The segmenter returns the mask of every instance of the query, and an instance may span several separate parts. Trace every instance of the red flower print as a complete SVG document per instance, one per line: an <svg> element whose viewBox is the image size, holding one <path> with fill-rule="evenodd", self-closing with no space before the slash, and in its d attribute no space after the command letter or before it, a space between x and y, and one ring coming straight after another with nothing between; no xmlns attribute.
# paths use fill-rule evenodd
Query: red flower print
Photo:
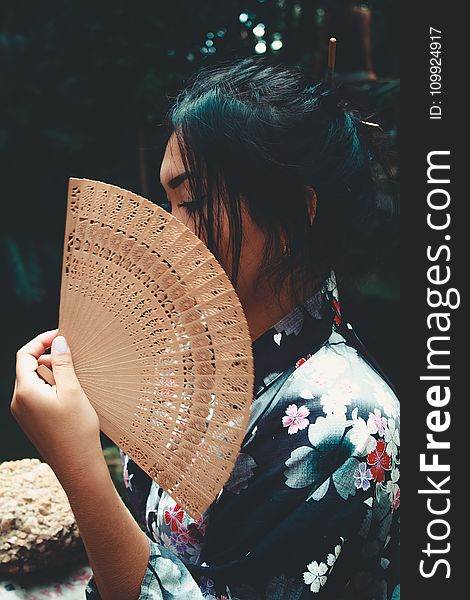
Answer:
<svg viewBox="0 0 470 600"><path fill-rule="evenodd" d="M164 514L164 518L166 525L170 526L172 532L176 532L179 530L179 526L182 522L184 517L184 512L182 508L181 508L179 504L175 504L170 510L166 510Z"/></svg>
<svg viewBox="0 0 470 600"><path fill-rule="evenodd" d="M391 466L391 457L385 451L385 441L381 439L377 441L376 448L372 452L368 454L367 461L370 466L370 470L374 480L379 483L383 482L385 478L384 470L390 470Z"/></svg>
<svg viewBox="0 0 470 600"><path fill-rule="evenodd" d="M338 300L334 299L333 298L333 302L332 302L335 314L333 320L338 327L341 323L341 309Z"/></svg>
<svg viewBox="0 0 470 600"><path fill-rule="evenodd" d="M295 367L296 369L300 367L303 364L310 358L311 358L311 354L308 354L306 358L302 357L296 362Z"/></svg>

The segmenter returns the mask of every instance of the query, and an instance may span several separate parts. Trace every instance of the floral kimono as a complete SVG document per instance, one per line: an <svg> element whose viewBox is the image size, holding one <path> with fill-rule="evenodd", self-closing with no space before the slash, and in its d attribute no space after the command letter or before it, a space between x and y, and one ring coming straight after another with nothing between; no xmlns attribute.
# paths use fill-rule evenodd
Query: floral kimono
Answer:
<svg viewBox="0 0 470 600"><path fill-rule="evenodd" d="M398 398L341 315L333 275L321 290L283 317L279 322L253 342L255 384L249 424L234 469L217 498L201 518L194 520L121 450L125 483L136 517L149 537L150 557L140 592L139 600L199 600L206 598L221 600L305 600L311 598L342 600L395 600L399 598L399 407ZM93 577L87 587L86 598L96 600L100 596Z"/></svg>

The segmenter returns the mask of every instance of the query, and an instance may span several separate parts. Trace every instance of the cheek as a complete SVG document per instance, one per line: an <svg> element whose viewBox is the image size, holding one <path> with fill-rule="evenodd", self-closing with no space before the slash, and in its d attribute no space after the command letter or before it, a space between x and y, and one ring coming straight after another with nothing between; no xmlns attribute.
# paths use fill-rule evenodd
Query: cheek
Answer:
<svg viewBox="0 0 470 600"><path fill-rule="evenodd" d="M219 231L220 239L217 256L218 261L224 269L229 277L231 273L231 267L232 263L231 256L231 250L229 246L229 234L228 219L225 215L221 222L220 230Z"/></svg>
<svg viewBox="0 0 470 600"><path fill-rule="evenodd" d="M183 208L176 208L172 213L173 215L195 234L196 234L196 229L194 226L194 221L193 217L186 212Z"/></svg>
<svg viewBox="0 0 470 600"><path fill-rule="evenodd" d="M243 235L241 244L239 274L238 279L238 290L249 290L257 275L261 266L266 239L266 235L253 221L247 212L243 210L242 219L242 231ZM232 264L231 249L229 245L230 235L228 216L224 210L220 223L220 243L217 255L217 259L220 264L228 276L231 277ZM192 231L196 234L196 229L193 222L193 217L187 214L186 210L176 208L173 213L180 220ZM206 244L206 240L201 240Z"/></svg>
<svg viewBox="0 0 470 600"><path fill-rule="evenodd" d="M252 266L252 268L256 268L261 265L265 246L267 239L266 232L261 227L257 225L248 212L246 208L242 214L243 232L243 236L241 252L245 263Z"/></svg>
<svg viewBox="0 0 470 600"><path fill-rule="evenodd" d="M239 283L241 288L250 289L261 269L266 241L267 240L265 232L260 229L249 217L244 220L244 234L242 242L240 260Z"/></svg>
<svg viewBox="0 0 470 600"><path fill-rule="evenodd" d="M196 228L194 224L194 220L192 215L188 214L188 213L184 208L172 207L171 215L175 217L181 222L196 235Z"/></svg>
<svg viewBox="0 0 470 600"><path fill-rule="evenodd" d="M242 242L241 251L241 268L243 267L244 271L248 273L252 272L257 273L261 266L263 258L265 242L266 240L264 235L257 230L250 233L247 233Z"/></svg>

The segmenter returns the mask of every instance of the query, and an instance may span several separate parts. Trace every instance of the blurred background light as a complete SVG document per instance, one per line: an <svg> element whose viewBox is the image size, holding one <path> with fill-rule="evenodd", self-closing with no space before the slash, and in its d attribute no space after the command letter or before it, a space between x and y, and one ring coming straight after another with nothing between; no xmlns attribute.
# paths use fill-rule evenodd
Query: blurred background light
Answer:
<svg viewBox="0 0 470 600"><path fill-rule="evenodd" d="M258 23L253 29L253 34L258 37L260 37L264 36L265 32L265 25L262 23Z"/></svg>
<svg viewBox="0 0 470 600"><path fill-rule="evenodd" d="M266 43L264 40L260 40L256 43L255 48L255 52L258 54L262 54L266 52Z"/></svg>

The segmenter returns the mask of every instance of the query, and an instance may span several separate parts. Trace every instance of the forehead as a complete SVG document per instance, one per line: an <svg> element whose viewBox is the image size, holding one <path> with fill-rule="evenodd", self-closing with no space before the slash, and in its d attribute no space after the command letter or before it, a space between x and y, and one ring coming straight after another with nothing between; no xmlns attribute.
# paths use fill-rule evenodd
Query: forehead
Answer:
<svg viewBox="0 0 470 600"><path fill-rule="evenodd" d="M175 133L172 133L167 143L160 170L160 182L164 185L174 177L184 171L184 167L180 151L178 147L177 141Z"/></svg>

